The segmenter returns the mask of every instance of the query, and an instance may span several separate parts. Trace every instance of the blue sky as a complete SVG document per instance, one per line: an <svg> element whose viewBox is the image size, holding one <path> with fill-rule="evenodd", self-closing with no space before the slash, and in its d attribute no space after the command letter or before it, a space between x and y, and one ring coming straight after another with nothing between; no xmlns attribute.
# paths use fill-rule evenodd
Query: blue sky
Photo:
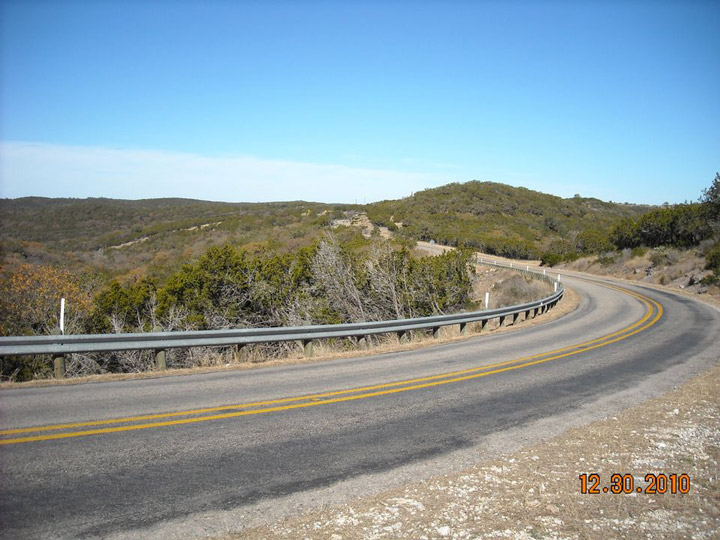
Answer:
<svg viewBox="0 0 720 540"><path fill-rule="evenodd" d="M475 179L502 182L568 197L576 193L608 200L656 204L696 199L720 168L720 2L702 2L518 2L331 2L49 1L2 1L0 37L0 196L102 196L128 198L175 196L234 201L306 199L329 202L359 202L401 197L424 188Z"/></svg>

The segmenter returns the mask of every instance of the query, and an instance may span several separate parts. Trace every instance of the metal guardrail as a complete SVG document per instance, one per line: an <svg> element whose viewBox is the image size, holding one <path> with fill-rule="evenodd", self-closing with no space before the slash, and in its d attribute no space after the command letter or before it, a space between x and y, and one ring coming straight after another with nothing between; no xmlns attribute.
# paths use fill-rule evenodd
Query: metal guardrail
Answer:
<svg viewBox="0 0 720 540"><path fill-rule="evenodd" d="M432 329L435 335L441 326L459 324L462 332L468 323L481 322L483 327L489 320L499 318L501 326L507 317L512 317L514 322L521 313L525 313L525 317L534 316L551 308L562 298L564 291L559 283L554 294L537 301L503 308L420 318L330 325L316 325L296 327L251 328L227 330L158 332L148 333L70 335L55 335L0 338L0 356L12 356L46 354L60 357L67 354L151 349L157 352L172 348L239 346L285 341L302 341L308 354L308 346L313 340L322 339L354 337L362 338L371 335L389 333L403 334L410 331ZM478 263L511 268L553 282L557 281L549 275L515 265L479 259ZM164 354L162 361L164 369Z"/></svg>

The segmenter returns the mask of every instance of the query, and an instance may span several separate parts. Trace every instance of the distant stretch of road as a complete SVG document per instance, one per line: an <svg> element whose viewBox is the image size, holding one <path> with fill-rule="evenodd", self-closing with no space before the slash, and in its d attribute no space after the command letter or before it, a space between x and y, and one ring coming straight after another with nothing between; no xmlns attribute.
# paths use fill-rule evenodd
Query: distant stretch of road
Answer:
<svg viewBox="0 0 720 540"><path fill-rule="evenodd" d="M579 308L559 319L510 333L490 334L418 350L306 364L120 382L0 390L0 525L3 538L88 538L160 536L164 523L188 523L187 536L197 529L217 534L243 525L224 522L216 516L241 515L243 510L264 501L279 501L321 488L335 488L360 477L380 482L398 468L411 464L431 463L462 449L480 448L489 436L581 409L636 388L660 374L677 372L687 365L696 371L718 361L719 311L685 297L635 286L567 277L562 279L580 295Z"/></svg>

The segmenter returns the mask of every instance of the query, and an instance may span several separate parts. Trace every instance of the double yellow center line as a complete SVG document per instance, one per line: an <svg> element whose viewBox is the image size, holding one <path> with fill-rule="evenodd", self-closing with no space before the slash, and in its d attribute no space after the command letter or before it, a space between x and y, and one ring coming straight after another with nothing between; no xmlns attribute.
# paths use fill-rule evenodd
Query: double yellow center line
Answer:
<svg viewBox="0 0 720 540"><path fill-rule="evenodd" d="M303 396L166 413L133 416L112 419L0 430L0 437L34 433L43 434L0 439L0 445L4 445L78 437L187 424L325 405L351 401L421 389L480 378L495 374L540 364L606 346L628 338L651 327L661 318L663 311L661 304L641 294L619 287L603 285L639 299L647 306L647 311L642 318L628 327L595 339L548 352L484 366L426 377L362 387Z"/></svg>

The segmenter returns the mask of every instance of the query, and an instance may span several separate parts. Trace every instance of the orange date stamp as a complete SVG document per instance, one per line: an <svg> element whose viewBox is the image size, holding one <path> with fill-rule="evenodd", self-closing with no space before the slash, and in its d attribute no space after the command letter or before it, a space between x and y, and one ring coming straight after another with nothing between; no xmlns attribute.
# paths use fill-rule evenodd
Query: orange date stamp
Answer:
<svg viewBox="0 0 720 540"><path fill-rule="evenodd" d="M691 486L691 480L688 474L678 474L674 473L668 474L661 473L655 474L649 473L644 476L644 483L637 482L635 475L627 473L626 474L616 473L611 475L609 484L603 484L600 475L596 473L584 473L579 475L581 494L601 494L605 493L620 494L630 494L634 493L649 494L688 494Z"/></svg>

